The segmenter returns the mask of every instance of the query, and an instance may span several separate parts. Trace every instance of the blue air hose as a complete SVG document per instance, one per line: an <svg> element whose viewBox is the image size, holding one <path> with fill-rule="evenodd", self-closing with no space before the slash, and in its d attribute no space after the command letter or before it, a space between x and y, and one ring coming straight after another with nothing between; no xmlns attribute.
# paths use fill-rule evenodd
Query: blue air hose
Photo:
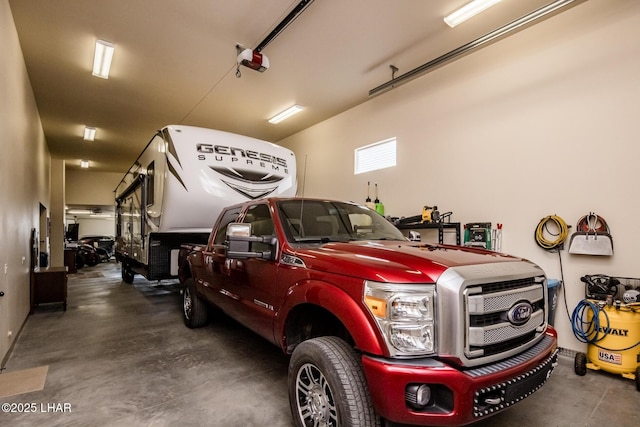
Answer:
<svg viewBox="0 0 640 427"><path fill-rule="evenodd" d="M601 340L606 336L606 332L602 333L599 331L606 331L609 327L609 318L605 310L604 310L597 304L591 301L584 299L578 303L572 314L571 319L572 329L575 336L580 342L592 344ZM600 328L600 312L603 312L606 319L606 324L605 328ZM589 321L588 318L586 312L587 308L591 310L593 315Z"/></svg>

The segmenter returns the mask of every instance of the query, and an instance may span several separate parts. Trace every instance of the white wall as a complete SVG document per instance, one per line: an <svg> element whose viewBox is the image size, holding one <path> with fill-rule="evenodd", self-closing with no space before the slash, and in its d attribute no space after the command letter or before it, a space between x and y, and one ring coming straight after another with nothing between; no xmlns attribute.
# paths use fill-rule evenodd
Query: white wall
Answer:
<svg viewBox="0 0 640 427"><path fill-rule="evenodd" d="M89 170L76 170L70 169L66 171L65 185L67 205L79 205L97 207L115 207L115 198L114 191L125 173L96 172ZM79 237L91 235L102 235L115 236L115 218L112 211L109 217L92 218L83 216L78 216L74 218L70 215L66 216L66 224L73 223L79 223Z"/></svg>
<svg viewBox="0 0 640 427"><path fill-rule="evenodd" d="M591 210L608 220L616 246L613 258L562 254L567 304L571 312L585 293L579 278L585 274L603 273L618 276L640 277L640 268L637 259L637 214L640 210L638 161L640 154L637 131L640 103L640 2L632 0L590 0L559 15L443 67L324 122L279 142L295 151L299 162L299 187L305 186L305 195L365 201L367 180L378 184L387 215L406 216L419 214L423 205L438 205L441 211L453 211L453 221L464 223L482 221L504 224L502 250L537 261L551 278L560 278L560 265L557 254L547 253L536 245L533 232L541 218L555 213L571 225ZM398 165L394 168L353 176L353 149L394 136L398 139ZM556 317L561 347L577 350L585 348L573 336L562 297ZM303 177L305 157L307 173Z"/></svg>
<svg viewBox="0 0 640 427"><path fill-rule="evenodd" d="M109 218L79 218L75 221L71 221L79 224L79 238L87 236L103 235L108 236L115 236L115 219L111 217Z"/></svg>
<svg viewBox="0 0 640 427"><path fill-rule="evenodd" d="M5 357L29 313L29 297L30 233L32 228L39 228L39 207L41 203L50 210L50 157L23 58L11 12L7 0L0 0L0 109L0 145L2 152L0 159L0 291L6 293L0 299L0 361Z"/></svg>
<svg viewBox="0 0 640 427"><path fill-rule="evenodd" d="M114 190L124 175L126 171L121 173L99 172L68 169L66 172L66 203L69 205L115 205L115 201Z"/></svg>

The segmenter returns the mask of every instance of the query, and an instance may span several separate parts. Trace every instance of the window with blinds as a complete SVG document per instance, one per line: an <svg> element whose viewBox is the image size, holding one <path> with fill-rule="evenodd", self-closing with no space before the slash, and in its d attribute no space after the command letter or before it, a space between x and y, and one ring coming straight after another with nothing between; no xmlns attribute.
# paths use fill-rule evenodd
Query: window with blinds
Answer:
<svg viewBox="0 0 640 427"><path fill-rule="evenodd" d="M354 150L354 174L358 174L362 173L391 167L396 166L396 137L381 141L358 148Z"/></svg>

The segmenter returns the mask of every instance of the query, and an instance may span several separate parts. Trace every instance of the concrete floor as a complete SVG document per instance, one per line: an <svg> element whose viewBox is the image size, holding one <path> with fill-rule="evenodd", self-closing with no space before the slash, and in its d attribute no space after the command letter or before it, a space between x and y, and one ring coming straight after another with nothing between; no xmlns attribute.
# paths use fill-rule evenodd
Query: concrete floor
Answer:
<svg viewBox="0 0 640 427"><path fill-rule="evenodd" d="M181 300L176 284L153 284L137 276L132 286L120 281L119 265L111 262L92 267L86 267L69 277L67 312L56 304L40 306L28 319L6 364L6 372L49 365L45 389L3 399L1 403L69 404L72 411L64 413L0 413L0 425L28 426L292 426L286 388L287 358L280 350L228 318L221 316L207 327L191 330L182 325ZM509 410L475 425L484 427L519 426L579 426L640 426L640 396L633 381L601 372L589 372L582 378L573 373L573 358L561 356L560 365L546 385L538 392Z"/></svg>

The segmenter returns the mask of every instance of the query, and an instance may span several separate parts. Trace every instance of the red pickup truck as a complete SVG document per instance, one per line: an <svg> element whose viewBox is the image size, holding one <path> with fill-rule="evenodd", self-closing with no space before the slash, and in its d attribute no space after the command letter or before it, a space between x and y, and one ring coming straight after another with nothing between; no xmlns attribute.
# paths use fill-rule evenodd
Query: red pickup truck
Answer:
<svg viewBox="0 0 640 427"><path fill-rule="evenodd" d="M394 226L375 211L353 203L318 199L274 198L251 201L226 208L217 219L207 245L182 245L178 269L182 284L184 324L192 329L208 322L208 305L214 306L290 354L288 377L289 398L294 423L299 426L465 425L511 407L543 386L557 364L557 334L547 323L546 275L537 265L523 259L475 248L410 242Z"/></svg>

